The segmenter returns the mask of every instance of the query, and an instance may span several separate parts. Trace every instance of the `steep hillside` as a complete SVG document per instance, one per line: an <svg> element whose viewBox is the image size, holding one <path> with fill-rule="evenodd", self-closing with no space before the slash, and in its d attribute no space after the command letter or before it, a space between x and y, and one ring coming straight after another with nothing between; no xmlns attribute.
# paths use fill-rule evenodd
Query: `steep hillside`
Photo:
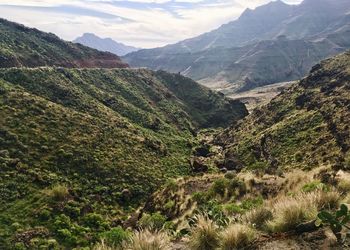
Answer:
<svg viewBox="0 0 350 250"><path fill-rule="evenodd" d="M245 90L260 86L278 82L300 79L310 70L311 66L328 57L346 51L349 47L349 17L350 5L348 1L340 1L324 0L320 1L306 0L297 6L285 4L281 1L274 1L266 5L259 7L254 10L246 10L238 20L226 24L215 30L194 38L183 41L176 44L154 49L142 50L126 55L123 59L133 67L148 67L152 69L161 69L173 72L180 72L184 75L192 78L207 86L215 88L226 88L232 92Z"/></svg>
<svg viewBox="0 0 350 250"><path fill-rule="evenodd" d="M110 52L114 54L119 56L123 56L129 53L139 50L140 49L132 46L129 46L122 43L119 43L115 41L110 38L101 38L91 33L85 33L80 37L76 38L73 42L82 44L91 48L97 49L97 50Z"/></svg>
<svg viewBox="0 0 350 250"><path fill-rule="evenodd" d="M191 173L189 159L192 148L196 143L193 135L196 128L224 126L233 120L243 117L247 112L243 104L230 101L184 77L163 72L153 72L146 70L112 69L71 69L42 67L33 69L0 69L0 161L1 165L0 240L0 249L12 249L15 243L32 248L49 244L47 239L54 239L67 248L90 245L98 239L100 233L121 223L130 211L168 178ZM228 120L216 120L216 116L224 117Z"/></svg>
<svg viewBox="0 0 350 250"><path fill-rule="evenodd" d="M94 67L111 68L124 68L128 66L127 64L121 61L119 57L113 54L105 52L101 52L81 45L68 42L62 40L55 35L50 33L45 33L36 29L31 29L19 24L0 19L0 30L1 34L0 39L0 68L17 67L60 66L65 67L73 67L90 68Z"/></svg>
<svg viewBox="0 0 350 250"><path fill-rule="evenodd" d="M309 76L289 88L275 98L267 105L256 110L251 114L215 136L211 131L205 131L200 134L202 148L194 152L194 160L203 164L215 163L220 170L216 173L211 173L202 168L201 174L187 178L180 178L170 181L151 196L142 208L137 210L128 221L128 226L154 228L151 232L135 230L131 238L130 250L139 243L161 245L170 249L196 250L209 249L225 250L234 249L348 249L350 245L349 233L350 181L350 51L314 66Z"/></svg>
<svg viewBox="0 0 350 250"><path fill-rule="evenodd" d="M346 47L335 46L335 43L325 40L318 42L310 42L303 40L289 40L282 36L275 40L268 40L260 42L249 47L249 51L227 66L216 74L200 81L202 84L210 86L211 83L221 83L222 86L232 86L222 91L225 93L246 91L257 87L264 86L269 84L295 80L304 77L315 64L323 59L337 54L344 51Z"/></svg>
<svg viewBox="0 0 350 250"><path fill-rule="evenodd" d="M325 61L313 67L310 75L274 99L266 106L258 109L245 119L227 130L219 136L219 141L226 148L225 163L230 168L239 169L246 166L252 169L274 172L278 170L294 168L310 169L317 166L330 165L338 168L349 163L350 133L349 126L350 90L349 86L350 72L350 52Z"/></svg>

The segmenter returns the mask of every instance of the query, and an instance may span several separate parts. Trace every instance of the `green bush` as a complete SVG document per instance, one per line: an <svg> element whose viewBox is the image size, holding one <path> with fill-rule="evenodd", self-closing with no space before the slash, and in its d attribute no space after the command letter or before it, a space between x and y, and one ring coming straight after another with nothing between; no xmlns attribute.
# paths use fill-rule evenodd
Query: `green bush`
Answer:
<svg viewBox="0 0 350 250"><path fill-rule="evenodd" d="M225 212L230 215L236 214L240 214L244 212L244 210L238 205L234 203L229 203L231 204L226 204L224 207Z"/></svg>
<svg viewBox="0 0 350 250"><path fill-rule="evenodd" d="M327 190L327 186L319 181L315 181L308 183L303 186L302 189L303 192L311 192L317 190L322 190L326 191Z"/></svg>
<svg viewBox="0 0 350 250"><path fill-rule="evenodd" d="M146 213L144 214L143 215L139 222L139 225L143 228L150 228L155 230L159 230L162 229L167 219L167 218L158 212L157 213L151 214L152 215Z"/></svg>
<svg viewBox="0 0 350 250"><path fill-rule="evenodd" d="M126 231L121 227L120 226L113 228L106 232L104 232L100 234L100 238L105 240L104 241L109 245L115 246L119 246L121 245L123 241L128 241L131 235L128 231Z"/></svg>
<svg viewBox="0 0 350 250"><path fill-rule="evenodd" d="M241 208L245 210L250 210L257 207L261 206L263 204L263 200L262 196L259 196L255 198L250 198L243 200L241 204Z"/></svg>
<svg viewBox="0 0 350 250"><path fill-rule="evenodd" d="M77 244L77 237L72 234L69 229L60 229L57 231L57 235L59 238L63 243L63 244L72 246Z"/></svg>
<svg viewBox="0 0 350 250"><path fill-rule="evenodd" d="M109 226L108 224L100 214L94 213L89 213L83 217L83 221L84 225L92 229L94 229L98 231L101 231L109 228Z"/></svg>
<svg viewBox="0 0 350 250"><path fill-rule="evenodd" d="M215 180L211 187L211 192L215 194L217 194L223 197L224 196L228 186L229 182L227 179L223 178Z"/></svg>
<svg viewBox="0 0 350 250"><path fill-rule="evenodd" d="M206 192L196 192L192 194L192 196L193 200L197 202L199 204L204 204L207 200L208 199L207 194Z"/></svg>

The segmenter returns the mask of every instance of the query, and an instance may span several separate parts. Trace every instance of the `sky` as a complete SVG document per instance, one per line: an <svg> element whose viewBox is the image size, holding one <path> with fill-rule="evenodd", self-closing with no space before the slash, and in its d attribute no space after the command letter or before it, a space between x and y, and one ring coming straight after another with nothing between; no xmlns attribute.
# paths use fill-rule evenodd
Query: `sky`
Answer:
<svg viewBox="0 0 350 250"><path fill-rule="evenodd" d="M267 3L272 0L0 0L0 17L48 32L52 32L66 40L72 40L86 32L95 34L103 38L108 37L125 44L143 48L150 48L162 46L196 36L214 29L225 23L237 19L246 8L253 8ZM289 4L298 4L302 0L282 0Z"/></svg>

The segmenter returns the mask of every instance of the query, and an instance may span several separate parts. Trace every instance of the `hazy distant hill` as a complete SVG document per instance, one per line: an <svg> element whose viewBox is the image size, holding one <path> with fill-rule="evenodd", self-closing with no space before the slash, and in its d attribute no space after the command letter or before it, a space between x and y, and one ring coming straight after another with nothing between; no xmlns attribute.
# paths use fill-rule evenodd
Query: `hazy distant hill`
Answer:
<svg viewBox="0 0 350 250"><path fill-rule="evenodd" d="M128 66L127 64L121 61L119 57L111 53L97 51L97 50L78 44L76 44L62 40L52 33L47 33L34 29L23 26L23 25L8 21L4 19L0 19L0 67L20 67L24 66L28 67L47 66L80 67L84 67L89 68L93 67L112 68L124 68Z"/></svg>
<svg viewBox="0 0 350 250"><path fill-rule="evenodd" d="M139 50L140 49L132 46L128 46L122 43L119 43L110 38L101 38L91 33L85 33L80 37L76 38L73 42L75 43L79 43L84 45L101 51L105 51L110 52L119 56L123 56L129 53Z"/></svg>
<svg viewBox="0 0 350 250"><path fill-rule="evenodd" d="M350 47L350 2L342 0L337 1L329 0L306 0L298 6L284 4L282 1L275 1L254 10L247 9L237 20L224 25L215 30L194 38L160 48L139 51L128 54L123 58L133 67L148 67L154 69L162 69L183 74L208 85L232 86L234 91L249 89L253 87L277 82L297 79L305 75L310 69L312 65L327 57L344 51Z"/></svg>

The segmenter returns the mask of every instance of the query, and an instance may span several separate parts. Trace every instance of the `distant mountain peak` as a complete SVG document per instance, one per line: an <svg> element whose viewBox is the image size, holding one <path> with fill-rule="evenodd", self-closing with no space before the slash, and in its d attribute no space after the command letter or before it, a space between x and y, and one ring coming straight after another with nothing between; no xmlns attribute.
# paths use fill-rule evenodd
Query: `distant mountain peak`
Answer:
<svg viewBox="0 0 350 250"><path fill-rule="evenodd" d="M101 51L106 51L121 56L123 56L129 53L139 50L140 49L132 46L129 46L122 43L116 41L110 38L102 38L93 33L85 33L80 37L76 38L73 42L78 43L80 43L84 45Z"/></svg>

